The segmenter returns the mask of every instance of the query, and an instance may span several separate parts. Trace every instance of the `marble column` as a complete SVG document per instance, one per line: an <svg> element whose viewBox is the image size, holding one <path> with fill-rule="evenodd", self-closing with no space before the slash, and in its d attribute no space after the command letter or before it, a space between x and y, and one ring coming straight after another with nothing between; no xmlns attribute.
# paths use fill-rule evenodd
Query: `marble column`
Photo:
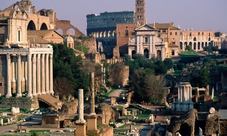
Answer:
<svg viewBox="0 0 227 136"><path fill-rule="evenodd" d="M11 74L12 77L11 82L11 86L12 90L11 91L12 93L16 93L16 69L15 62L16 62L15 58L15 54L14 53L11 57L12 61L11 63L11 67L12 75Z"/></svg>
<svg viewBox="0 0 227 136"><path fill-rule="evenodd" d="M45 89L46 93L49 93L49 88L50 90L49 85L49 54L46 54L46 60L45 64L46 68L45 67L46 72L45 70L46 74L45 77L46 81L45 79L46 83L46 88Z"/></svg>
<svg viewBox="0 0 227 136"><path fill-rule="evenodd" d="M12 96L11 87L11 59L10 54L8 54L6 55L7 61L7 91L6 98L8 98Z"/></svg>
<svg viewBox="0 0 227 136"><path fill-rule="evenodd" d="M79 89L79 93L78 98L79 96L78 100L79 98L78 103L79 101L78 110L79 110L78 113L78 120L75 122L80 123L85 123L86 121L84 119L84 96L83 89Z"/></svg>
<svg viewBox="0 0 227 136"><path fill-rule="evenodd" d="M41 64L42 62L41 67L42 67L41 74L42 74L41 79L42 83L41 81L41 85L42 89L41 87L42 94L46 94L45 89L45 59L44 61L45 57L45 54L42 54L42 60Z"/></svg>
<svg viewBox="0 0 227 136"><path fill-rule="evenodd" d="M33 78L32 79L33 83L32 84L33 96L36 96L37 95L36 90L36 82L37 84L36 79L36 54L33 54L32 65L32 70L33 68L32 72L32 76Z"/></svg>
<svg viewBox="0 0 227 136"><path fill-rule="evenodd" d="M41 80L40 75L41 77L40 72L40 54L38 54L37 57L37 94L40 95L41 93L41 92L40 85L41 87L40 82L40 78Z"/></svg>
<svg viewBox="0 0 227 136"><path fill-rule="evenodd" d="M49 57L50 57L49 67L50 67L49 71L50 70L49 72L50 74L49 78L51 79L49 79L50 83L49 84L50 92L53 96L54 93L53 88L53 56L51 53Z"/></svg>
<svg viewBox="0 0 227 136"><path fill-rule="evenodd" d="M27 97L32 97L32 72L31 74L32 70L32 66L31 62L32 64L31 60L32 54L28 54L27 58L28 57L27 67L28 65L27 70L27 77L28 75L27 80L28 84L27 82L28 88L27 86L28 90L28 94Z"/></svg>
<svg viewBox="0 0 227 136"><path fill-rule="evenodd" d="M22 74L21 67L21 55L17 55L17 59L18 57L17 62L17 69L18 67L17 72L17 97L21 97L22 96L21 87L21 81L22 83L21 76L21 72Z"/></svg>

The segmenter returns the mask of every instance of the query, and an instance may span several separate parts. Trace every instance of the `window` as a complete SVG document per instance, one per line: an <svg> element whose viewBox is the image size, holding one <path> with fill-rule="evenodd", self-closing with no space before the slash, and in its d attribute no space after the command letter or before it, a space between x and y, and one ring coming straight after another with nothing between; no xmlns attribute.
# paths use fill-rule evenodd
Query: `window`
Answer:
<svg viewBox="0 0 227 136"><path fill-rule="evenodd" d="M177 35L177 32L175 32L175 35Z"/></svg>
<svg viewBox="0 0 227 136"><path fill-rule="evenodd" d="M125 36L128 36L128 30L125 30Z"/></svg>
<svg viewBox="0 0 227 136"><path fill-rule="evenodd" d="M142 8L137 8L137 12L142 12Z"/></svg>
<svg viewBox="0 0 227 136"><path fill-rule="evenodd" d="M174 56L175 55L175 51L173 50L171 50L171 55Z"/></svg>
<svg viewBox="0 0 227 136"><path fill-rule="evenodd" d="M192 33L190 32L189 36L192 36Z"/></svg>
<svg viewBox="0 0 227 136"><path fill-rule="evenodd" d="M20 42L21 42L21 32L22 31L18 30L17 39L18 37L17 41Z"/></svg>
<svg viewBox="0 0 227 136"><path fill-rule="evenodd" d="M144 40L145 43L149 43L149 37L145 37Z"/></svg>
<svg viewBox="0 0 227 136"><path fill-rule="evenodd" d="M162 30L163 33L166 33L166 30Z"/></svg>
<svg viewBox="0 0 227 136"><path fill-rule="evenodd" d="M172 32L170 32L170 35L172 35Z"/></svg>
<svg viewBox="0 0 227 136"><path fill-rule="evenodd" d="M200 35L200 32L198 32L198 35Z"/></svg>

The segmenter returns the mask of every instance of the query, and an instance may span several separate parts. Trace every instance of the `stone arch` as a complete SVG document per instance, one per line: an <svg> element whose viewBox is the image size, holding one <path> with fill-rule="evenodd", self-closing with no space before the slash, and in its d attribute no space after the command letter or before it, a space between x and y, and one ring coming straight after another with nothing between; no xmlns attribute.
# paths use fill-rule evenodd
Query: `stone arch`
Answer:
<svg viewBox="0 0 227 136"><path fill-rule="evenodd" d="M190 45L192 49L192 42L189 42L189 47Z"/></svg>
<svg viewBox="0 0 227 136"><path fill-rule="evenodd" d="M196 50L196 42L194 42L194 44L193 49Z"/></svg>
<svg viewBox="0 0 227 136"><path fill-rule="evenodd" d="M68 34L75 36L75 30L73 28L69 28L67 31L67 35Z"/></svg>
<svg viewBox="0 0 227 136"><path fill-rule="evenodd" d="M161 59L161 52L162 54L161 50L157 50L157 58Z"/></svg>
<svg viewBox="0 0 227 136"><path fill-rule="evenodd" d="M59 28L55 31L61 35L63 35L63 30L60 28Z"/></svg>
<svg viewBox="0 0 227 136"><path fill-rule="evenodd" d="M207 47L207 42L205 42L205 47Z"/></svg>
<svg viewBox="0 0 227 136"><path fill-rule="evenodd" d="M27 27L27 30L36 30L36 27L34 22L32 21L34 20L30 20Z"/></svg>
<svg viewBox="0 0 227 136"><path fill-rule="evenodd" d="M41 9L40 14L41 16L45 16L46 15L44 11L42 10Z"/></svg>
<svg viewBox="0 0 227 136"><path fill-rule="evenodd" d="M202 42L202 48L204 48L204 42Z"/></svg>
<svg viewBox="0 0 227 136"><path fill-rule="evenodd" d="M180 42L180 47L181 51L183 48L183 44L184 43Z"/></svg>
<svg viewBox="0 0 227 136"><path fill-rule="evenodd" d="M116 31L115 30L112 32L112 36L115 37L116 35Z"/></svg>
<svg viewBox="0 0 227 136"><path fill-rule="evenodd" d="M149 58L149 50L148 49L144 49L144 56L145 58Z"/></svg>
<svg viewBox="0 0 227 136"><path fill-rule="evenodd" d="M104 31L103 33L103 37L107 37L107 34L106 33L108 32Z"/></svg>
<svg viewBox="0 0 227 136"><path fill-rule="evenodd" d="M18 4L16 4L12 7L15 9L18 9L19 8Z"/></svg>
<svg viewBox="0 0 227 136"><path fill-rule="evenodd" d="M198 50L200 50L201 49L200 44L200 42L198 42Z"/></svg>
<svg viewBox="0 0 227 136"><path fill-rule="evenodd" d="M108 31L108 37L111 37L111 33L112 32Z"/></svg>
<svg viewBox="0 0 227 136"><path fill-rule="evenodd" d="M184 42L184 43L185 48L188 44L187 42Z"/></svg>
<svg viewBox="0 0 227 136"><path fill-rule="evenodd" d="M43 22L40 28L40 30L48 30L48 28L46 24L44 23Z"/></svg>
<svg viewBox="0 0 227 136"><path fill-rule="evenodd" d="M99 37L102 37L103 36L103 32L100 32L99 35Z"/></svg>
<svg viewBox="0 0 227 136"><path fill-rule="evenodd" d="M136 51L134 50L132 50L132 59L135 59Z"/></svg>

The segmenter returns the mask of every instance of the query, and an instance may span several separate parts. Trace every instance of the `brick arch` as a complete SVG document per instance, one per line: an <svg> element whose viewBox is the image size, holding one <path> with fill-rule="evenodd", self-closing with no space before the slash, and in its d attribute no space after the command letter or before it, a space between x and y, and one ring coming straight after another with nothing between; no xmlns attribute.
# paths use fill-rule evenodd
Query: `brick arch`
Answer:
<svg viewBox="0 0 227 136"><path fill-rule="evenodd" d="M41 30L48 30L48 25L47 27L46 23L42 23L40 29Z"/></svg>
<svg viewBox="0 0 227 136"><path fill-rule="evenodd" d="M33 20L30 20L27 25L27 30L37 30L36 26L37 26Z"/></svg>
<svg viewBox="0 0 227 136"><path fill-rule="evenodd" d="M71 28L74 29L75 33L75 37L84 36L85 36L80 30L71 24L69 20L56 20L55 23L56 27L55 25L55 30L60 29L63 31L63 36L67 35L67 31Z"/></svg>

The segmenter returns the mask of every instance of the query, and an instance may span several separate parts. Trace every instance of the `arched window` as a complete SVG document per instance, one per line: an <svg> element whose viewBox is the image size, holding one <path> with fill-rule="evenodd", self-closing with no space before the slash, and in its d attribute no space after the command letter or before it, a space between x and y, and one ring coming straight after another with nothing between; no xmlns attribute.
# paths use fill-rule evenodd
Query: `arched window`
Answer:
<svg viewBox="0 0 227 136"><path fill-rule="evenodd" d="M36 27L33 21L31 20L28 25L27 28L27 30L36 30Z"/></svg>
<svg viewBox="0 0 227 136"><path fill-rule="evenodd" d="M125 36L128 36L128 30L125 30Z"/></svg>
<svg viewBox="0 0 227 136"><path fill-rule="evenodd" d="M47 25L44 23L42 23L40 30L48 30Z"/></svg>

